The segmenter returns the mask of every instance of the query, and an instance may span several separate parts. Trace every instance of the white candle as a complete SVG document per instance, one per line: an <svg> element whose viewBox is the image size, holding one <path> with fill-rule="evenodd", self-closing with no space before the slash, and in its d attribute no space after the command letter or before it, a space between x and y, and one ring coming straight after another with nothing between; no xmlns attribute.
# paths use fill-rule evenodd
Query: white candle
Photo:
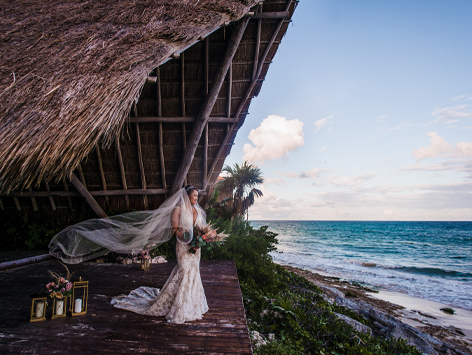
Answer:
<svg viewBox="0 0 472 355"><path fill-rule="evenodd" d="M76 299L75 302L75 313L80 313L82 310L82 299Z"/></svg>
<svg viewBox="0 0 472 355"><path fill-rule="evenodd" d="M62 315L64 312L64 300L57 300L56 303L56 312L55 310L56 315Z"/></svg>
<svg viewBox="0 0 472 355"><path fill-rule="evenodd" d="M44 302L39 302L37 303L36 304L36 317L39 318L43 317L44 311Z"/></svg>

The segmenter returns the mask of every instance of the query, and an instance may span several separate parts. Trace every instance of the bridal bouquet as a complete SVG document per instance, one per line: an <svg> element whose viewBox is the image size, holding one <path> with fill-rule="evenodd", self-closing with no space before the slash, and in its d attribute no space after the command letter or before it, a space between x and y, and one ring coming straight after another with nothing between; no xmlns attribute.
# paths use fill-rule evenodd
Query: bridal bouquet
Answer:
<svg viewBox="0 0 472 355"><path fill-rule="evenodd" d="M190 245L189 253L195 254L199 247L200 248L209 250L218 243L224 241L229 235L222 233L217 234L216 230L213 227L209 222L205 227L201 228L197 226L194 229L193 234L193 238L189 245Z"/></svg>
<svg viewBox="0 0 472 355"><path fill-rule="evenodd" d="M151 257L148 250L145 250L141 251L138 255L138 259L142 261L144 260L148 260L152 258Z"/></svg>

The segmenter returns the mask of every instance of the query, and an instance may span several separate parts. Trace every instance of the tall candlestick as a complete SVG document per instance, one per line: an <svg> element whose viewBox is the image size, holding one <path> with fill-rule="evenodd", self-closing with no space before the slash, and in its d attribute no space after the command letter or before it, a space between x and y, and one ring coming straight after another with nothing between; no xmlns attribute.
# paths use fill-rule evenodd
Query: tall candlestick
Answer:
<svg viewBox="0 0 472 355"><path fill-rule="evenodd" d="M37 303L36 304L36 317L39 318L43 317L44 311L44 302L39 302Z"/></svg>
<svg viewBox="0 0 472 355"><path fill-rule="evenodd" d="M80 313L82 310L82 299L76 299L75 302L75 308L74 312L76 313Z"/></svg>
<svg viewBox="0 0 472 355"><path fill-rule="evenodd" d="M64 312L64 300L57 300L56 303L56 310L55 314L58 315L62 315Z"/></svg>

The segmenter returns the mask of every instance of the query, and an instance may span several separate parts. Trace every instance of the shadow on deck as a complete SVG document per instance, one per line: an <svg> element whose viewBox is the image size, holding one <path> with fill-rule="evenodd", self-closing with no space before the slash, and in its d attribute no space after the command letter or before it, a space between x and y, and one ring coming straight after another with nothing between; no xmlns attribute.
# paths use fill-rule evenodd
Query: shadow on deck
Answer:
<svg viewBox="0 0 472 355"><path fill-rule="evenodd" d="M0 273L0 354L15 354L19 353L34 354L129 354L133 353L148 354L252 354L240 288L234 261L219 260L201 262L201 275L210 311L205 314L203 319L181 325L168 323L164 317L154 317L140 315L113 307L110 303L111 297L126 293L140 286L162 287L175 265L175 261L163 264L155 264L146 272L139 270L137 265L125 265L88 263L70 266L70 271L75 273L73 278L81 277L89 282L89 295L88 314L81 316L50 320L53 302L49 302L47 321L29 323L30 294L45 290L45 286L51 279L48 274L48 270L56 271L64 275L64 268L54 260L26 266Z"/></svg>

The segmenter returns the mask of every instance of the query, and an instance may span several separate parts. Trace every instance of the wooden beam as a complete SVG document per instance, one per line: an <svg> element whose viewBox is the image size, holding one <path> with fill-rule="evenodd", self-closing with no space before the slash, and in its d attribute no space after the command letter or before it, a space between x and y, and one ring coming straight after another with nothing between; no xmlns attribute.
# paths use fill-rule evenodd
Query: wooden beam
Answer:
<svg viewBox="0 0 472 355"><path fill-rule="evenodd" d="M47 192L48 192L50 205L52 210L55 211L56 211L56 206L52 196L50 195L51 191L48 183L46 179L43 179L44 184Z"/></svg>
<svg viewBox="0 0 472 355"><path fill-rule="evenodd" d="M67 199L70 210L73 211L75 210L71 200L70 196L67 196ZM65 179L66 178L63 178L63 182L64 190L67 192L69 192L69 188L67 183Z"/></svg>
<svg viewBox="0 0 472 355"><path fill-rule="evenodd" d="M260 46L261 36L261 26L262 20L260 19L258 19L257 28L256 43L254 59L253 73L252 77L253 79L256 77L258 65L259 55Z"/></svg>
<svg viewBox="0 0 472 355"><path fill-rule="evenodd" d="M231 116L231 112L232 92L232 62L231 64L228 71L227 78L228 83L227 102L227 118L230 118Z"/></svg>
<svg viewBox="0 0 472 355"><path fill-rule="evenodd" d="M206 37L204 42L205 48L205 94L208 94L209 90L209 39L210 38Z"/></svg>
<svg viewBox="0 0 472 355"><path fill-rule="evenodd" d="M5 208L1 198L0 199L0 208L3 212L5 209Z"/></svg>
<svg viewBox="0 0 472 355"><path fill-rule="evenodd" d="M149 195L166 194L169 192L168 189L129 189L127 190L122 190L90 191L91 196L119 196L128 194L129 195L142 195L146 196Z"/></svg>
<svg viewBox="0 0 472 355"><path fill-rule="evenodd" d="M285 11L281 12L259 12L250 18L255 19L284 19L290 17L290 15L289 11Z"/></svg>
<svg viewBox="0 0 472 355"><path fill-rule="evenodd" d="M160 73L160 69L158 66L156 69L156 75L157 91L157 111L158 117L161 117L162 115L162 110L161 91Z"/></svg>
<svg viewBox="0 0 472 355"><path fill-rule="evenodd" d="M86 182L85 179L81 165L81 163L79 163L78 166L79 175L82 183L85 188L87 188Z"/></svg>
<svg viewBox="0 0 472 355"><path fill-rule="evenodd" d="M180 65L181 93L181 114L184 118L185 116L185 77L184 58L184 52L182 52L180 58Z"/></svg>
<svg viewBox="0 0 472 355"><path fill-rule="evenodd" d="M106 218L107 216L106 214L98 204L87 189L85 187L75 175L73 172L71 176L71 181L74 186L86 201L95 213L101 218Z"/></svg>
<svg viewBox="0 0 472 355"><path fill-rule="evenodd" d="M284 21L283 19L279 21L278 25L271 38L265 50L259 63L257 71L251 83L244 96L245 97L241 102L234 117L239 119L243 108L255 85L262 70L263 65L268 54L279 32ZM210 181L211 177L223 151L226 147L229 139L233 132L236 127L236 123L232 123L230 127L226 134L216 155L209 170L208 175ZM289 0L286 7L287 12L291 4L291 0ZM206 186L203 187L206 189Z"/></svg>
<svg viewBox="0 0 472 355"><path fill-rule="evenodd" d="M183 151L185 152L187 144L186 145L187 140L186 131L186 127L185 123L182 123L182 127L183 145ZM186 186L188 185L187 181L187 177L188 171L186 175L185 174L184 185Z"/></svg>
<svg viewBox="0 0 472 355"><path fill-rule="evenodd" d="M197 117L168 117L151 116L147 117L131 117L127 119L127 122L132 123L152 123L156 122L175 123L192 123L196 121ZM232 123L237 122L237 118L225 117L209 117L208 122Z"/></svg>
<svg viewBox="0 0 472 355"><path fill-rule="evenodd" d="M249 18L240 20L237 24L234 32L229 42L228 47L221 65L213 82L212 87L205 100L200 113L194 125L187 147L185 151L178 171L175 177L171 192L174 193L182 187L187 173L189 169L204 128L208 120L225 77L238 46L246 28Z"/></svg>
<svg viewBox="0 0 472 355"><path fill-rule="evenodd" d="M207 185L207 181L208 161L208 123L207 123L204 130L204 137L203 156L203 177L202 186L206 186Z"/></svg>
<svg viewBox="0 0 472 355"><path fill-rule="evenodd" d="M136 143L137 145L138 163L140 171L140 174L142 189L146 189L146 182L144 169L142 156L142 152L140 138L140 134L139 123L136 123ZM138 117L137 106L136 102L133 102L132 110L133 110L134 117ZM148 208L148 200L146 195L143 196L143 201L144 207L147 211Z"/></svg>
<svg viewBox="0 0 472 355"><path fill-rule="evenodd" d="M103 168L103 164L100 151L98 144L95 144L95 148L98 162L99 171L103 190L107 190L107 187L104 172ZM105 199L107 209L109 209L109 199L107 196Z"/></svg>
<svg viewBox="0 0 472 355"><path fill-rule="evenodd" d="M119 142L119 138L117 138L115 142L115 146L120 170L120 174L122 183L123 190L127 190L126 176L125 173L123 161L120 144ZM125 194L125 205L127 210L131 209L130 208L129 200L129 196Z"/></svg>
<svg viewBox="0 0 472 355"><path fill-rule="evenodd" d="M13 197L14 202L15 206L18 211L21 211L21 206L18 199L15 197Z"/></svg>
<svg viewBox="0 0 472 355"><path fill-rule="evenodd" d="M35 197L31 197L31 200L33 211L37 211L38 209L38 208ZM29 192L32 192L33 191L31 186L29 186L28 189Z"/></svg>
<svg viewBox="0 0 472 355"><path fill-rule="evenodd" d="M158 127L158 139L159 147L160 167L162 185L164 189L167 189L166 179L165 162L163 146L163 129L162 124L163 123L159 122Z"/></svg>

